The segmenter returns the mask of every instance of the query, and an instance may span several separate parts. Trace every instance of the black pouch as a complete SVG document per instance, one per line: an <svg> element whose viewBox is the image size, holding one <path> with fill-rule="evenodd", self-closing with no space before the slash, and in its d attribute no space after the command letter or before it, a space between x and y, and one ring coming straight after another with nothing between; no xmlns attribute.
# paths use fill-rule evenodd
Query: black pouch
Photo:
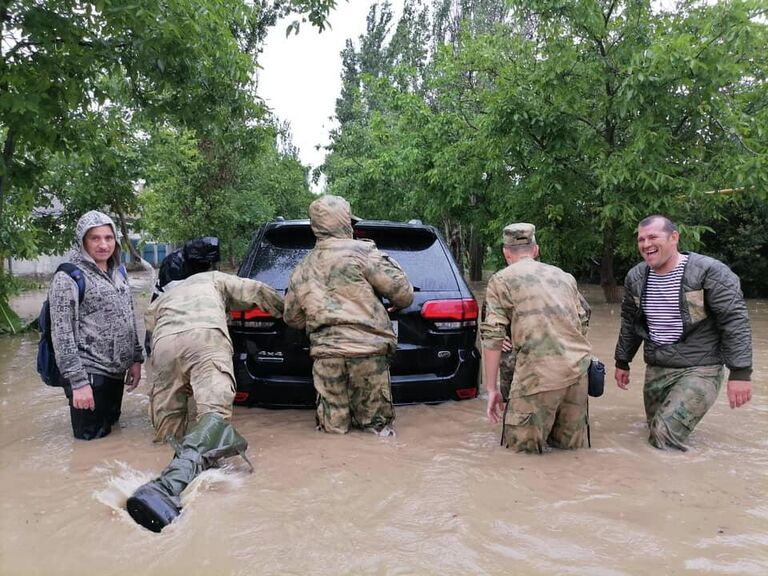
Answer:
<svg viewBox="0 0 768 576"><path fill-rule="evenodd" d="M598 397L602 396L604 392L605 374L606 373L604 364L597 359L593 358L588 369L588 395L592 397Z"/></svg>

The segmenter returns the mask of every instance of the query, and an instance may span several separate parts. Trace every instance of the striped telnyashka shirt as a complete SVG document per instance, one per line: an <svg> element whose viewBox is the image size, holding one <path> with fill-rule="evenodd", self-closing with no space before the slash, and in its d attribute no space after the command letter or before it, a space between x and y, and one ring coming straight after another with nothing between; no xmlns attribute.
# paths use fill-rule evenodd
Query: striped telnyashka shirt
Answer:
<svg viewBox="0 0 768 576"><path fill-rule="evenodd" d="M679 262L675 269L661 276L650 269L642 302L642 306L646 319L651 341L657 344L668 344L678 342L683 332L683 323L680 308L680 288L685 265L689 256L682 253Z"/></svg>

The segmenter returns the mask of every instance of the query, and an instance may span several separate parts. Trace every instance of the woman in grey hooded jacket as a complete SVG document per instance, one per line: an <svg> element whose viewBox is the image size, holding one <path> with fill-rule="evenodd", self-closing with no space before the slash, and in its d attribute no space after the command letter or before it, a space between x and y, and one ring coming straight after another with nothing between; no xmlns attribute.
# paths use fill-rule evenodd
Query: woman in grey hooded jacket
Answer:
<svg viewBox="0 0 768 576"><path fill-rule="evenodd" d="M115 225L110 217L98 211L90 211L83 215L77 223L75 248L67 260L81 269L85 282L84 299L79 303L77 283L65 272L59 272L54 275L49 292L52 340L58 366L69 403L74 437L89 440L108 435L120 416L124 384L130 391L137 386L141 377L142 352L139 342L134 314L134 305L126 275L120 265L120 254Z"/></svg>

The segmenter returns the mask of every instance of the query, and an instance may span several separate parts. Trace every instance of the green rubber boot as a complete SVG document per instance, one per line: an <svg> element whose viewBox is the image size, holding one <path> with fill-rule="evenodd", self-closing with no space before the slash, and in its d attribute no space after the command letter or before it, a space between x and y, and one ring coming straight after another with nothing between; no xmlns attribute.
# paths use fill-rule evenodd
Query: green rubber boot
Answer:
<svg viewBox="0 0 768 576"><path fill-rule="evenodd" d="M203 415L193 429L185 436L180 444L175 445L175 457L157 478L139 487L127 501L127 509L132 518L141 525L154 532L159 532L179 515L181 510L180 496L184 489L203 471L216 466L223 459L240 454L250 464L245 456L248 443L234 428L231 424L217 414Z"/></svg>

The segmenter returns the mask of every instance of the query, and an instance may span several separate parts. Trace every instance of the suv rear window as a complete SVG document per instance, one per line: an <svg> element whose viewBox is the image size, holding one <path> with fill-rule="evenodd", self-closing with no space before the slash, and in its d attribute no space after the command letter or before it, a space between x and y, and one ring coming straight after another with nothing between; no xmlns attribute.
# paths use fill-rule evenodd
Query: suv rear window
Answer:
<svg viewBox="0 0 768 576"><path fill-rule="evenodd" d="M388 227L358 225L355 229L355 238L373 240L378 248L396 260L407 274L412 284L421 291L457 290L458 286L452 269L440 243L433 232L426 228ZM266 283L278 290L284 291L287 287L291 272L314 246L315 237L308 225L295 226L287 225L274 228L267 231L258 247L249 272L250 277Z"/></svg>

